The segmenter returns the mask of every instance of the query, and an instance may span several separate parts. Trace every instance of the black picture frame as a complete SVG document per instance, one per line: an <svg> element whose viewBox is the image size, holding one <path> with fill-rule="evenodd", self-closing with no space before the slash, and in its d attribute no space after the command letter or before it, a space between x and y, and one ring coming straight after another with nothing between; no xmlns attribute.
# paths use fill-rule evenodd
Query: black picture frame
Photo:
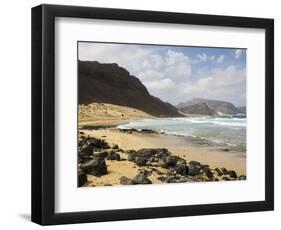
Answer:
<svg viewBox="0 0 281 230"><path fill-rule="evenodd" d="M32 221L42 225L65 224L89 222L110 221L136 219L186 216L245 212L274 210L274 204L274 20L270 19L239 17L178 13L119 9L84 7L55 5L40 5L32 8L32 210ZM265 29L265 66L266 114L265 141L266 145L265 152L265 201L195 205L164 207L95 211L64 213L55 213L55 107L55 43L55 17L63 17L97 19L119 20L145 22L202 25Z"/></svg>

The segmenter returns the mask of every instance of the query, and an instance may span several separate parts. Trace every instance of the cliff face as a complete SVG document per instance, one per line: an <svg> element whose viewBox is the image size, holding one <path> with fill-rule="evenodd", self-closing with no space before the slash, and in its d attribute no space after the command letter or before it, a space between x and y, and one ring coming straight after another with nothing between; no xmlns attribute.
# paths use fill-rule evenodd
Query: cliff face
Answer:
<svg viewBox="0 0 281 230"><path fill-rule="evenodd" d="M168 103L162 101L158 98L151 95L139 79L129 74L127 70L115 64L103 64L93 61L79 61L78 66L78 84L79 94L78 98L79 104L87 104L95 102L112 104L131 107L131 108L135 108L158 117L169 117L182 116L175 107Z"/></svg>

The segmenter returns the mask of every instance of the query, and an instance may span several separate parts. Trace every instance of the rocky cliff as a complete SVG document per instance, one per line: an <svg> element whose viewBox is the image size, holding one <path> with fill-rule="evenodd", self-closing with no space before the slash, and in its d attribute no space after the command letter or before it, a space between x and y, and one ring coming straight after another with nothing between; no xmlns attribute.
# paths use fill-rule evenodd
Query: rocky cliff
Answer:
<svg viewBox="0 0 281 230"><path fill-rule="evenodd" d="M151 95L139 79L129 74L127 70L115 64L102 64L95 61L79 61L78 64L78 82L79 94L78 98L79 104L87 104L95 102L112 104L134 108L138 109L152 115L159 117L170 117L181 116L176 107L166 102L164 102L160 99Z"/></svg>

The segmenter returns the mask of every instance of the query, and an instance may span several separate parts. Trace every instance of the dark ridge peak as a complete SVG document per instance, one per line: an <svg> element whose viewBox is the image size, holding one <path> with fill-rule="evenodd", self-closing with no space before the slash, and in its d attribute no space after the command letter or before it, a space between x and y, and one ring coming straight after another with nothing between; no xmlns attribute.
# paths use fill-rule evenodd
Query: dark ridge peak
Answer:
<svg viewBox="0 0 281 230"><path fill-rule="evenodd" d="M78 61L79 83L79 104L88 104L94 102L108 103L135 108L143 111L155 116L181 116L177 109L173 106L150 94L146 88L139 79L132 75L124 68L119 66L115 63L100 63L96 61Z"/></svg>
<svg viewBox="0 0 281 230"><path fill-rule="evenodd" d="M96 61L80 61L79 59L79 67L83 74L83 71L85 71L85 73L90 73L93 69L102 71L103 72L111 72L113 71L117 72L121 72L124 74L130 75L129 74L129 73L125 68L121 67L116 63L100 63Z"/></svg>

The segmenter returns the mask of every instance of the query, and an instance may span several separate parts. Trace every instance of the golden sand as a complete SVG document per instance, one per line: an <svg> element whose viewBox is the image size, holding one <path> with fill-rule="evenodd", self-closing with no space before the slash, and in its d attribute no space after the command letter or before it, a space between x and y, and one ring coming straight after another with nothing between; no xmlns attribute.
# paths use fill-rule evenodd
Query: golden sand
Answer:
<svg viewBox="0 0 281 230"><path fill-rule="evenodd" d="M149 118L153 118L153 116L146 113L137 109L132 108L124 106L120 106L111 104L99 103L90 103L92 104L84 105L79 105L79 126L88 125L114 125L130 121L131 120L135 120Z"/></svg>
<svg viewBox="0 0 281 230"><path fill-rule="evenodd" d="M97 138L106 140L111 145L118 144L119 147L124 150L128 150L132 149L137 150L144 148L166 148L174 155L180 156L188 162L192 160L198 161L202 164L207 164L212 168L220 167L219 168L225 167L229 170L235 170L238 175L246 175L246 162L245 153L241 152L226 152L219 148L210 146L206 147L192 145L189 141L186 141L184 137L172 135L148 133L123 133L116 129L111 129L90 130L83 130L84 133ZM88 176L88 180L91 181L88 186L94 185L115 184L119 184L119 180L121 176L125 176L132 178L139 173L134 163L129 161L106 161L109 172L107 175L100 177ZM148 178L158 183L160 182L156 179L157 174L153 174ZM121 157L126 158L126 154L122 154Z"/></svg>
<svg viewBox="0 0 281 230"><path fill-rule="evenodd" d="M96 138L103 139L111 145L116 144L123 150L138 150L144 148L166 148L174 155L182 157L188 162L192 160L198 161L202 164L208 164L211 168L224 167L230 170L235 170L238 175L246 175L246 156L245 152L232 152L234 151L225 152L217 146L202 146L196 145L184 137L180 136L163 134L135 132L131 133L121 132L117 129L113 128L106 128L94 130L81 129L83 125L94 125L92 126L102 125L106 126L119 124L133 120L149 118L154 118L150 115L137 109L127 107L101 103L94 103L87 105L79 105L79 124L80 130L86 134ZM88 182L86 186L110 184L115 185L119 184L120 177L124 176L132 178L138 174L138 168L133 162L127 161L116 161L106 160L108 170L108 174L101 177L97 177L88 175ZM149 178L152 182L161 183L157 178L157 173L153 173ZM121 157L125 159L128 158L126 154L121 153ZM165 171L166 170L159 167L159 170Z"/></svg>

